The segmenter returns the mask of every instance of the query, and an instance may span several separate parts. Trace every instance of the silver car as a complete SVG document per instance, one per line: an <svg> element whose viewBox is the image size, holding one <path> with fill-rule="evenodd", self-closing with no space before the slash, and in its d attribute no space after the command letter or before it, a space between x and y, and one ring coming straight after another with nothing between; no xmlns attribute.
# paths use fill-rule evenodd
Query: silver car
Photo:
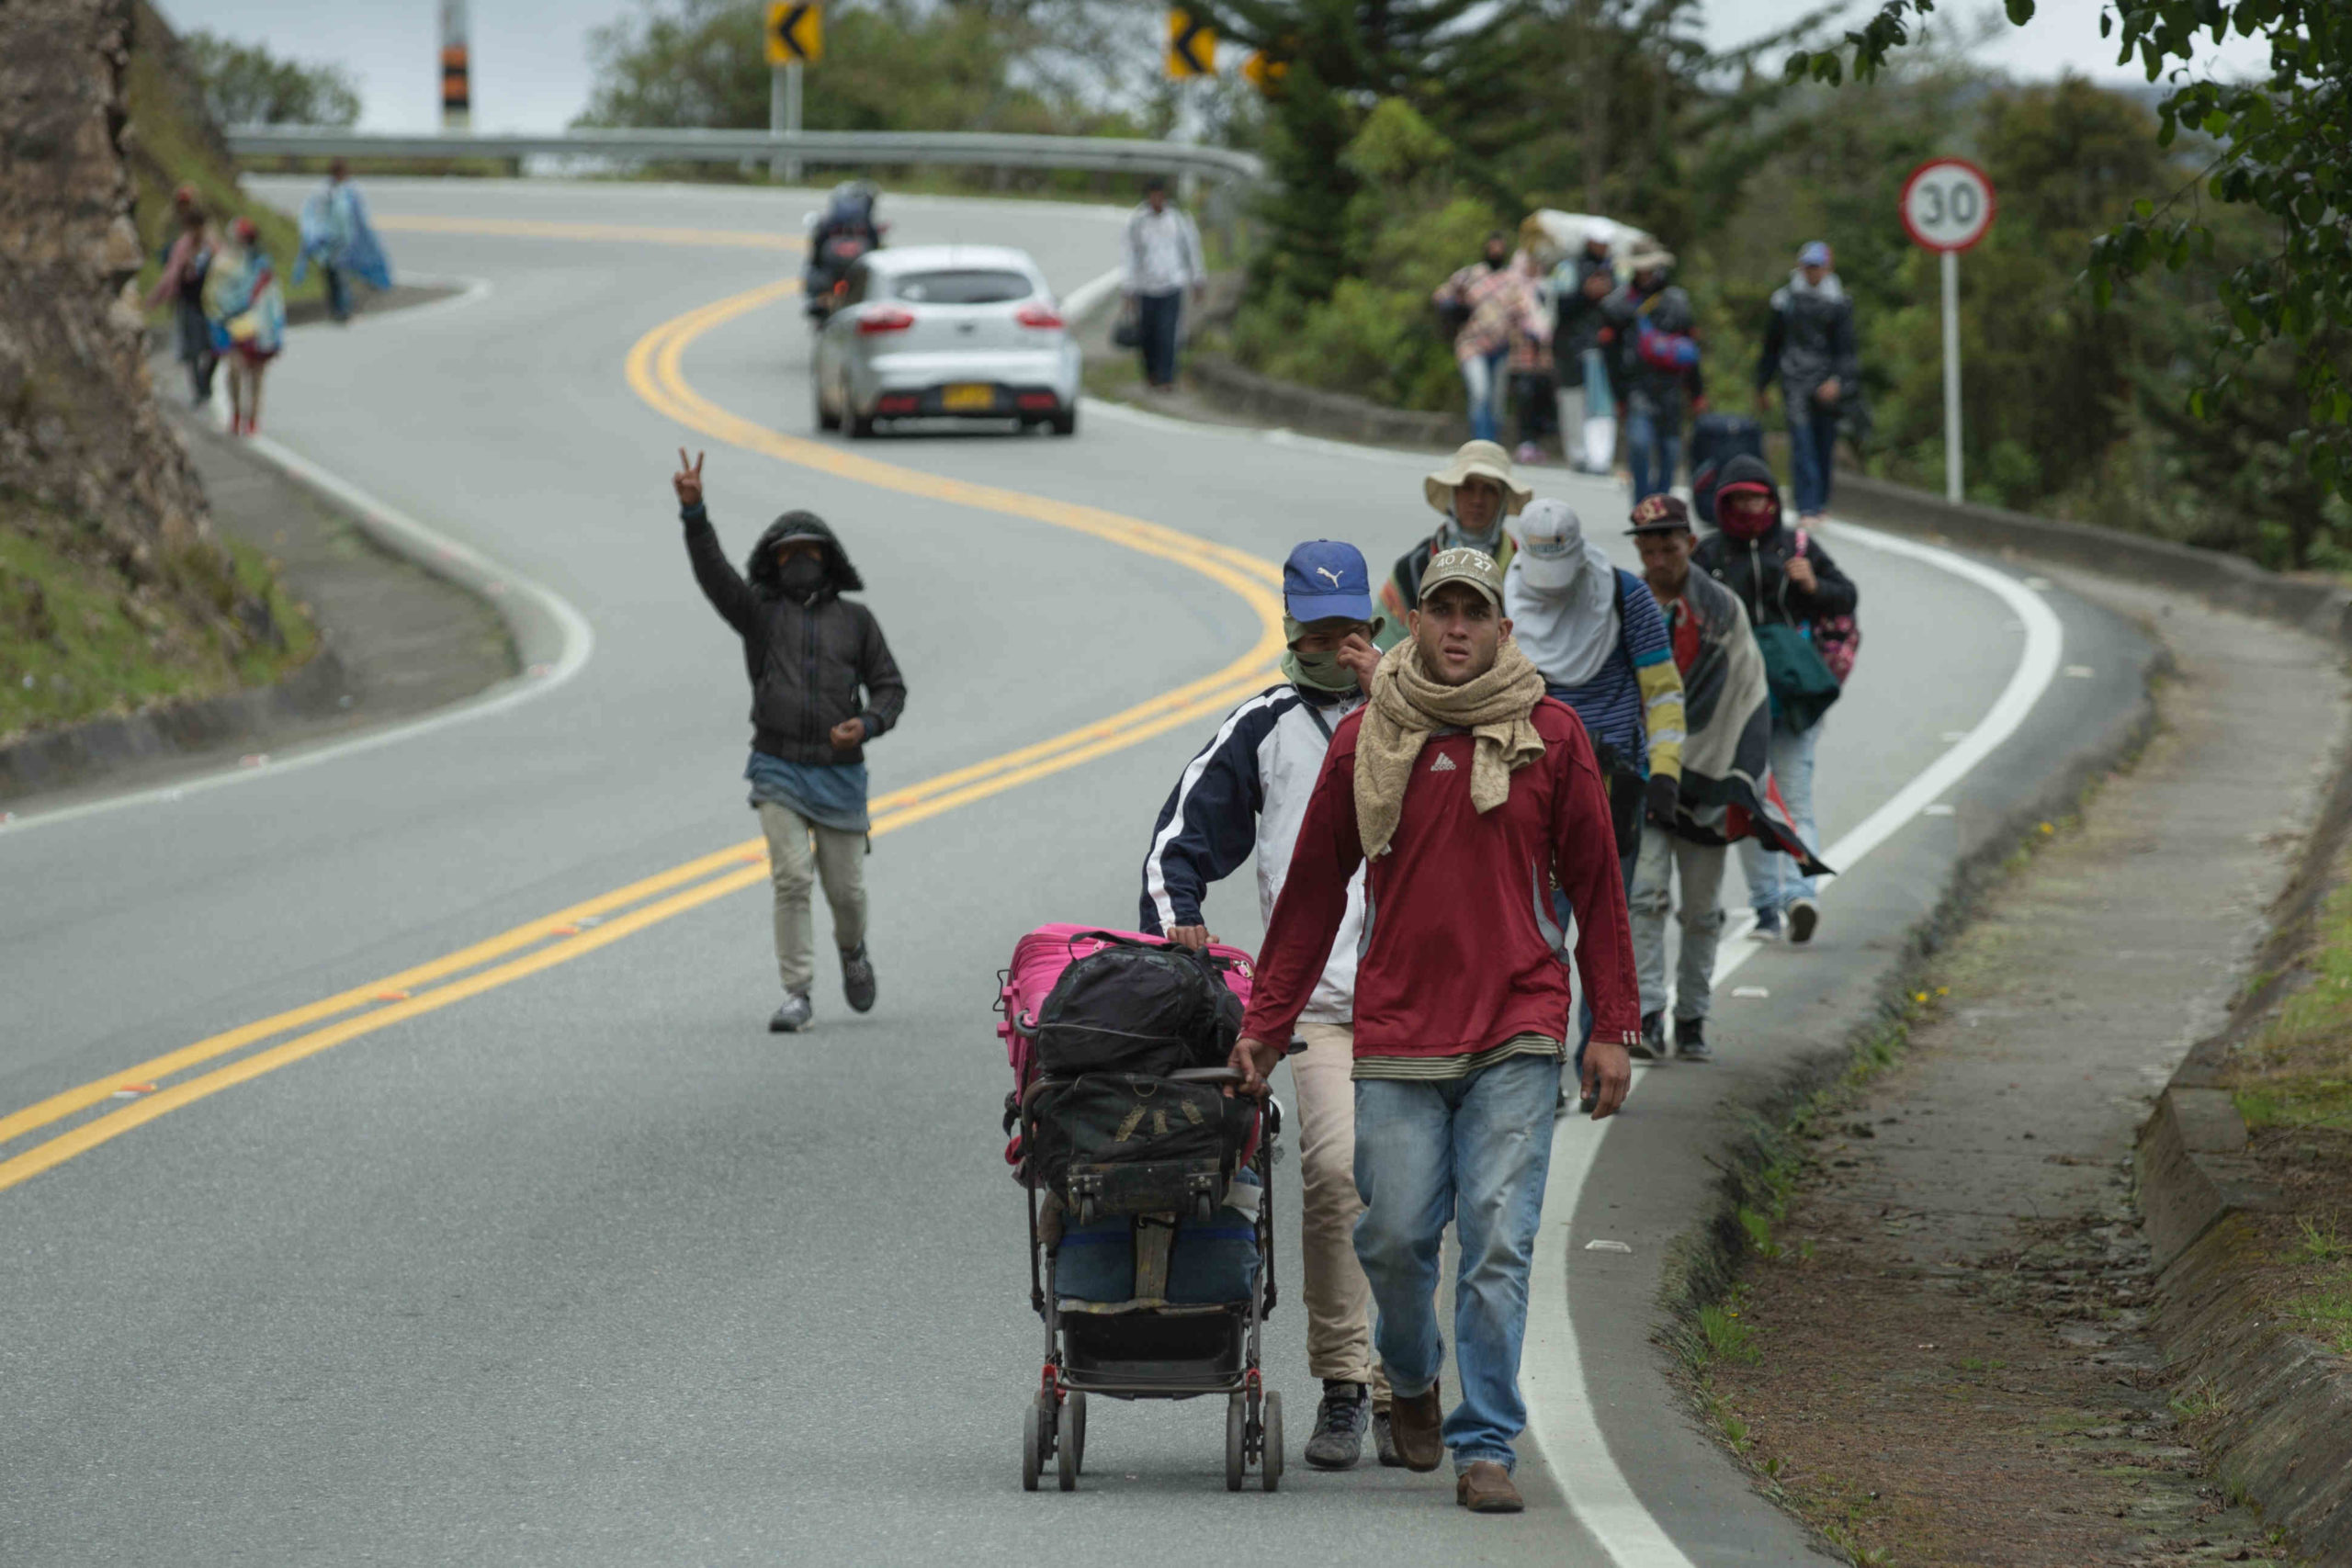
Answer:
<svg viewBox="0 0 2352 1568"><path fill-rule="evenodd" d="M846 429L854 438L868 437L883 420L985 419L1046 425L1061 436L1075 433L1081 359L1044 276L1026 252L994 246L933 245L874 251L855 261L846 275L844 297L817 335L812 367L812 400L820 430Z"/></svg>

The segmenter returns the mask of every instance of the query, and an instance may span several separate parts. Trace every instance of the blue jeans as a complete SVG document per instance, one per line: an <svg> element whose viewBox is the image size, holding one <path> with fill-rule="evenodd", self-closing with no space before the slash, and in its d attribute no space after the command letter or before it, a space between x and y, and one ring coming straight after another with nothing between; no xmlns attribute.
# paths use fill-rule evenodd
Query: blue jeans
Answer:
<svg viewBox="0 0 2352 1568"><path fill-rule="evenodd" d="M1160 294L1139 294L1136 299L1140 350L1146 380L1150 386L1172 386L1176 380L1179 331L1183 298L1182 289Z"/></svg>
<svg viewBox="0 0 2352 1568"><path fill-rule="evenodd" d="M1834 448L1841 412L1835 402L1826 407L1791 388L1784 389L1784 409L1790 439L1795 507L1801 517L1826 512L1830 493Z"/></svg>
<svg viewBox="0 0 2352 1568"><path fill-rule="evenodd" d="M1629 400L1625 425L1634 502L1671 489L1680 462L1681 434L1679 413L1663 414L1645 400Z"/></svg>
<svg viewBox="0 0 2352 1568"><path fill-rule="evenodd" d="M1394 1392L1408 1398L1438 1382L1446 1352L1435 1314L1442 1234L1448 1222L1455 1224L1460 1252L1454 1320L1461 1400L1445 1418L1442 1433L1459 1470L1479 1460L1514 1466L1512 1441L1525 1427L1526 1414L1517 1379L1525 1330L1532 1258L1545 1187L1562 1066L1555 1058L1511 1056L1469 1077L1431 1082L1366 1079L1355 1083L1355 1179L1365 1208L1355 1227L1355 1247L1377 1305L1374 1342Z"/></svg>
<svg viewBox="0 0 2352 1568"><path fill-rule="evenodd" d="M1502 392L1500 369L1508 355L1508 346L1459 361L1465 388L1472 439L1494 441L1499 438L1499 404Z"/></svg>
<svg viewBox="0 0 2352 1568"><path fill-rule="evenodd" d="M1808 729L1795 732L1774 721L1769 749L1770 762L1781 798L1804 843L1819 852L1814 800L1815 747L1825 720L1818 720ZM1815 897L1816 879L1800 874L1792 857L1764 849L1757 839L1741 839L1738 846L1752 908L1759 914L1783 910L1796 899Z"/></svg>

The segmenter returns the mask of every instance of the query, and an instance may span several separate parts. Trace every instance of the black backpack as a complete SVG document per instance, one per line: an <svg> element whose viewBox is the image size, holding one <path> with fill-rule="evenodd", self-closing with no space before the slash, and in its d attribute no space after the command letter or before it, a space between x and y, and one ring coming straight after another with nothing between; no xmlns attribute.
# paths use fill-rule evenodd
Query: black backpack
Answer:
<svg viewBox="0 0 2352 1568"><path fill-rule="evenodd" d="M1238 1035L1244 1009L1219 975L1224 961L1172 945L1146 943L1100 931L1084 935L1109 944L1070 964L1040 1006L1034 1034L1036 1072L1054 1078L1108 1071L1159 1076L1184 1069L1223 1066Z"/></svg>
<svg viewBox="0 0 2352 1568"><path fill-rule="evenodd" d="M1170 1212L1205 1217L1224 1201L1227 1179L1250 1129L1254 1103L1226 1096L1219 1086L1128 1073L1098 1073L1046 1092L1036 1109L1030 1155L1031 1179L1039 1187L1059 1192L1082 1224L1102 1215Z"/></svg>

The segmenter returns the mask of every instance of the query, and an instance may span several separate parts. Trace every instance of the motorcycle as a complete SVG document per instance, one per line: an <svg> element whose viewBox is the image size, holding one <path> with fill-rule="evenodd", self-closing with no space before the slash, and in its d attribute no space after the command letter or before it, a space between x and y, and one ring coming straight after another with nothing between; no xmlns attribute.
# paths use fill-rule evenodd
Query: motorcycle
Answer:
<svg viewBox="0 0 2352 1568"><path fill-rule="evenodd" d="M828 210L821 214L812 211L804 215L808 260L803 273L804 311L813 325L820 328L842 301L849 270L858 259L880 247L888 225L873 219L874 191L865 182L853 182L837 190Z"/></svg>

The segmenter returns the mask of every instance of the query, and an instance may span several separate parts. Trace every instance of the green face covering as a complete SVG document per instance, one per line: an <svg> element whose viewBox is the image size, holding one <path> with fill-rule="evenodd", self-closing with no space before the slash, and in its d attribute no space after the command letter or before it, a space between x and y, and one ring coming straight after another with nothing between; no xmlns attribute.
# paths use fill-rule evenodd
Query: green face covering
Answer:
<svg viewBox="0 0 2352 1568"><path fill-rule="evenodd" d="M1307 653L1299 651L1294 645L1307 633L1303 624L1285 616L1285 637L1293 645L1286 652L1281 666L1284 677L1302 688L1336 695L1357 693L1360 689L1355 674L1340 661L1336 651ZM1383 623L1377 619L1372 624L1371 636L1376 636Z"/></svg>

